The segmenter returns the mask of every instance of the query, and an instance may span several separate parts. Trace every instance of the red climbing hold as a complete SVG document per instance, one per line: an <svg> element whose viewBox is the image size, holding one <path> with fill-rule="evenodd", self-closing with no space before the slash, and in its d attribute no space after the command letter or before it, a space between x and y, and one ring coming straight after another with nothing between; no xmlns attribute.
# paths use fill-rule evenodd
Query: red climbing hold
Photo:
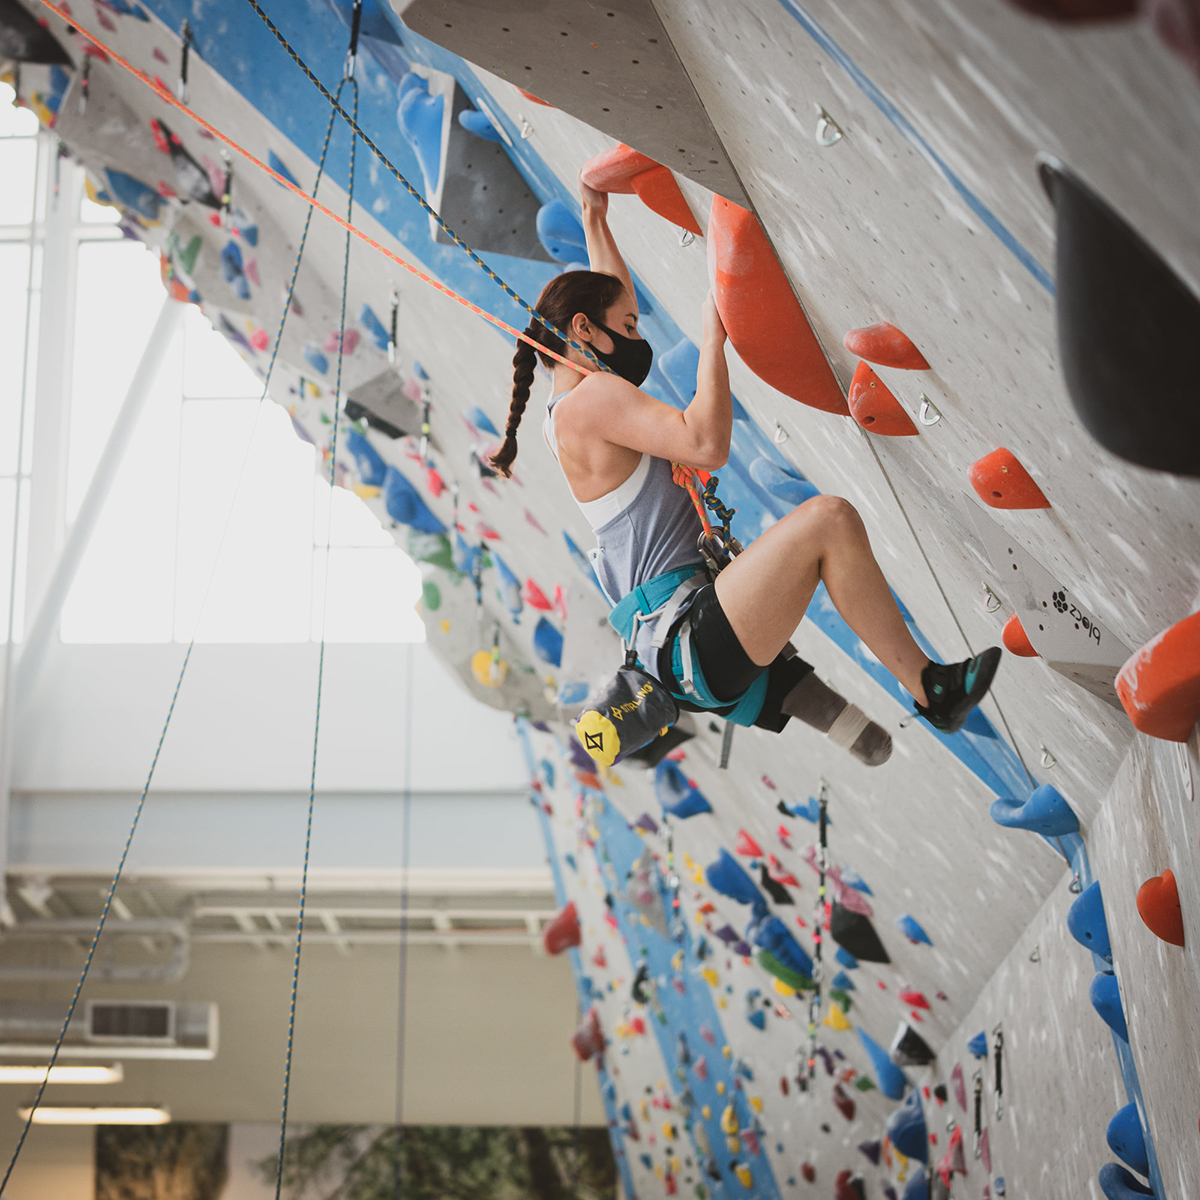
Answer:
<svg viewBox="0 0 1200 1200"><path fill-rule="evenodd" d="M531 102L540 106L553 107L550 103L541 99L532 93L522 88L517 88L521 95Z"/></svg>
<svg viewBox="0 0 1200 1200"><path fill-rule="evenodd" d="M846 401L796 295L755 215L718 195L713 198L708 233L708 270L718 311L733 346L749 368L767 384L791 398L821 410L845 416L850 414Z"/></svg>
<svg viewBox="0 0 1200 1200"><path fill-rule="evenodd" d="M637 194L648 207L671 222L699 236L702 232L670 169L626 145L620 144L589 159L582 168L581 177L585 184L597 191L607 193Z"/></svg>
<svg viewBox="0 0 1200 1200"><path fill-rule="evenodd" d="M434 498L439 498L446 489L446 484L436 469L431 467L427 473L427 484L431 493Z"/></svg>
<svg viewBox="0 0 1200 1200"><path fill-rule="evenodd" d="M814 1166L810 1163L806 1161L800 1166L801 1174L805 1181L813 1184L816 1180L816 1171Z"/></svg>
<svg viewBox="0 0 1200 1200"><path fill-rule="evenodd" d="M986 505L1001 509L1034 509L1051 507L1050 503L1033 479L1011 451L1002 447L979 459L969 467L969 479L973 488Z"/></svg>
<svg viewBox="0 0 1200 1200"><path fill-rule="evenodd" d="M853 1121L856 1114L856 1102L843 1089L840 1084L835 1084L832 1095L835 1106L847 1121Z"/></svg>
<svg viewBox="0 0 1200 1200"><path fill-rule="evenodd" d="M908 336L888 322L879 322L873 325L850 330L844 337L843 343L846 348L859 357L880 365L909 370L929 370L929 363Z"/></svg>
<svg viewBox="0 0 1200 1200"><path fill-rule="evenodd" d="M1147 642L1126 661L1116 678L1116 690L1130 720L1139 731L1157 738L1178 742L1186 742L1200 717L1200 611L1185 618Z"/></svg>
<svg viewBox="0 0 1200 1200"><path fill-rule="evenodd" d="M930 1005L924 995L918 991L901 991L898 998L905 1004L915 1008L926 1010L930 1010Z"/></svg>
<svg viewBox="0 0 1200 1200"><path fill-rule="evenodd" d="M753 858L759 858L763 856L763 851L756 841L743 829L739 829L735 847L736 853Z"/></svg>
<svg viewBox="0 0 1200 1200"><path fill-rule="evenodd" d="M1002 631L1002 641L1004 645L1012 654L1023 657L1037 657L1038 653L1031 643L1018 616L1014 611L1007 620Z"/></svg>
<svg viewBox="0 0 1200 1200"><path fill-rule="evenodd" d="M1183 921L1177 884L1172 871L1168 868L1162 875L1146 881L1138 890L1136 900L1138 912L1146 926L1159 938L1176 946L1183 947L1185 943Z"/></svg>
<svg viewBox="0 0 1200 1200"><path fill-rule="evenodd" d="M963 1135L961 1126L956 1126L951 1135L948 1149L937 1164L937 1172L946 1188L950 1189L952 1185L951 1180L952 1175L957 1172L965 1175L967 1171L963 1149Z"/></svg>
<svg viewBox="0 0 1200 1200"><path fill-rule="evenodd" d="M544 948L549 955L557 955L567 948L581 945L581 931L575 904L572 900L544 927L542 935Z"/></svg>
<svg viewBox="0 0 1200 1200"><path fill-rule="evenodd" d="M580 1061L587 1061L596 1055L602 1054L605 1046L605 1040L595 1008L593 1007L588 1012L579 1026L571 1037L571 1043Z"/></svg>
<svg viewBox="0 0 1200 1200"><path fill-rule="evenodd" d="M848 402L851 414L862 427L873 433L885 436L919 436L919 431L898 400L866 362L859 362L851 383Z"/></svg>
<svg viewBox="0 0 1200 1200"><path fill-rule="evenodd" d="M526 579L522 592L522 596L525 602L533 608L543 611L550 611L553 607L551 602L534 581L531 577Z"/></svg>

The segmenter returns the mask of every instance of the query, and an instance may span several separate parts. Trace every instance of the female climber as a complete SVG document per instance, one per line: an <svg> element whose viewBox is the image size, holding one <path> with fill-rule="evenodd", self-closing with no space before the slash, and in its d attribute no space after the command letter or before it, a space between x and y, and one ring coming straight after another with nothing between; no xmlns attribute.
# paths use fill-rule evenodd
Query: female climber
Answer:
<svg viewBox="0 0 1200 1200"><path fill-rule="evenodd" d="M636 650L640 665L688 709L717 711L731 720L779 731L791 715L819 728L870 766L886 761L892 749L888 733L823 683L789 645L819 583L824 583L831 601L850 627L913 697L919 714L943 733L958 730L989 688L1001 654L995 646L961 663L933 663L914 641L873 555L863 521L848 500L825 494L807 500L753 541L708 583L697 547L702 527L689 492L673 480L672 463L712 472L726 464L731 446L732 404L724 346L727 337L711 293L705 301L696 394L684 411L677 410L639 389L650 370L654 351L638 332L638 306L632 280L607 223L607 197L579 181L590 269L560 273L540 294L536 312L594 353L606 372L535 321L525 334L590 371L586 376L541 354L541 361L554 377L543 435L597 539L592 565L614 609L614 625ZM511 404L503 442L490 461L496 471L507 477L517 453L517 432L535 376L535 351L527 342L517 342Z"/></svg>

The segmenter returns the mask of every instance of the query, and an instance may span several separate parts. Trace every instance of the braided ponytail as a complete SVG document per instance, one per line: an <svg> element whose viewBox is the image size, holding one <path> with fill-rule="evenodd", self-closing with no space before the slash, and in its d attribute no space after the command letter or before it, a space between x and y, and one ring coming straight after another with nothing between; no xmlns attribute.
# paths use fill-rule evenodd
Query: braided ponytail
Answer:
<svg viewBox="0 0 1200 1200"><path fill-rule="evenodd" d="M504 440L499 449L489 457L488 464L499 474L506 478L511 478L511 466L517 454L517 431L525 410L535 376L537 356L533 347L527 341L519 340L513 360L514 374L511 399ZM526 335L537 340L538 332L533 324L524 331Z"/></svg>
<svg viewBox="0 0 1200 1200"><path fill-rule="evenodd" d="M576 313L583 313L594 323L603 323L607 311L624 293L624 284L616 277L603 273L577 270L562 273L547 284L537 302L536 312L548 322L561 329L567 329ZM517 455L517 431L527 405L538 359L547 370L553 370L554 361L524 340L518 340L513 360L514 373L510 406L503 442L498 450L488 458L488 465L504 478L511 478L511 466ZM540 322L534 321L523 333L540 346L560 355L566 353L566 344Z"/></svg>

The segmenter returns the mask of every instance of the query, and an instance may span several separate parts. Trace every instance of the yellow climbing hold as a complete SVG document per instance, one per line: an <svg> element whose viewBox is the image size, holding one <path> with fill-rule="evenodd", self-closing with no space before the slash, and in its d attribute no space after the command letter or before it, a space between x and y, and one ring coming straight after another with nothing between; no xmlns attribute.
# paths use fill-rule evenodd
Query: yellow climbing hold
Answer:
<svg viewBox="0 0 1200 1200"><path fill-rule="evenodd" d="M724 996L718 998L718 1007L722 1009L727 1008L727 1002Z"/></svg>
<svg viewBox="0 0 1200 1200"><path fill-rule="evenodd" d="M508 663L503 660L494 660L490 651L486 650L478 650L471 660L471 667L474 678L484 687L498 687L503 683L508 671Z"/></svg>
<svg viewBox="0 0 1200 1200"><path fill-rule="evenodd" d="M737 1133L739 1130L739 1124L734 1106L731 1104L724 1109L720 1119L720 1127L723 1133L730 1135Z"/></svg>
<svg viewBox="0 0 1200 1200"><path fill-rule="evenodd" d="M725 1044L722 1048L722 1054L726 1059L730 1059L732 1054L731 1045Z"/></svg>
<svg viewBox="0 0 1200 1200"><path fill-rule="evenodd" d="M442 619L440 623L440 628L442 633L445 634L449 632L451 628L451 622L447 619Z"/></svg>
<svg viewBox="0 0 1200 1200"><path fill-rule="evenodd" d="M847 1031L853 1027L838 1003L831 1003L829 1014L824 1018L823 1024L837 1031Z"/></svg>
<svg viewBox="0 0 1200 1200"><path fill-rule="evenodd" d="M719 977L716 971L712 967L702 968L701 975L711 986L716 987L719 982Z"/></svg>
<svg viewBox="0 0 1200 1200"><path fill-rule="evenodd" d="M667 1121L662 1124L661 1128L663 1136L669 1140L673 1140L676 1136L676 1131L669 1121Z"/></svg>
<svg viewBox="0 0 1200 1200"><path fill-rule="evenodd" d="M763 1103L760 1097L752 1096L749 1098L749 1102L754 1110L760 1114L763 1110Z"/></svg>
<svg viewBox="0 0 1200 1200"><path fill-rule="evenodd" d="M381 494L381 488L377 486L364 485L360 484L355 486L353 489L354 494L364 501L373 499L377 497Z"/></svg>
<svg viewBox="0 0 1200 1200"><path fill-rule="evenodd" d="M750 1190L753 1185L753 1177L751 1169L746 1164L736 1164L734 1169L738 1179L741 1184L745 1189Z"/></svg>
<svg viewBox="0 0 1200 1200"><path fill-rule="evenodd" d="M711 1119L711 1115L712 1115L710 1106L704 1105L701 1110L703 1118L707 1119Z"/></svg>
<svg viewBox="0 0 1200 1200"><path fill-rule="evenodd" d="M672 969L676 971L680 971L684 957L684 951L681 949L676 952L671 961Z"/></svg>
<svg viewBox="0 0 1200 1200"><path fill-rule="evenodd" d="M785 996L793 996L796 994L795 989L790 987L778 978L774 978L773 982L774 990L778 993Z"/></svg>
<svg viewBox="0 0 1200 1200"><path fill-rule="evenodd" d="M724 1095L726 1087L723 1081L718 1081L716 1084L716 1090L719 1095Z"/></svg>

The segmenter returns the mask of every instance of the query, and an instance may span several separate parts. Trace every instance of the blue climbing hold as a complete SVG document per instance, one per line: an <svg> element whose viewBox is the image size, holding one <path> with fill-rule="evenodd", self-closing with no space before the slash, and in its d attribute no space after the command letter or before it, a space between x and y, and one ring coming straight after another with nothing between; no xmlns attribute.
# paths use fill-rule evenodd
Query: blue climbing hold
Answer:
<svg viewBox="0 0 1200 1200"><path fill-rule="evenodd" d="M484 112L472 109L462 109L458 115L458 122L461 127L477 137L496 143L503 144L504 138Z"/></svg>
<svg viewBox="0 0 1200 1200"><path fill-rule="evenodd" d="M1115 1163L1104 1164L1099 1173L1098 1181L1106 1200L1134 1200L1138 1197L1155 1195L1152 1189L1143 1184L1124 1168Z"/></svg>
<svg viewBox="0 0 1200 1200"><path fill-rule="evenodd" d="M843 947L839 946L835 956L835 960L848 970L858 969L858 960Z"/></svg>
<svg viewBox="0 0 1200 1200"><path fill-rule="evenodd" d="M603 590L595 573L590 560L568 534L564 530L563 535L569 555L574 563L590 582L604 595Z"/></svg>
<svg viewBox="0 0 1200 1200"><path fill-rule="evenodd" d="M1044 784L1039 787L1023 802L1008 798L999 798L991 803L990 812L992 819L1001 826L1034 832L1047 837L1059 837L1080 831L1079 819L1062 796L1052 785Z"/></svg>
<svg viewBox="0 0 1200 1200"><path fill-rule="evenodd" d="M840 971L832 978L831 985L832 988L847 991L852 991L857 989L851 977L844 971Z"/></svg>
<svg viewBox="0 0 1200 1200"><path fill-rule="evenodd" d="M563 201L555 199L539 208L536 219L536 231L542 246L555 261L567 264L587 259L586 237L582 226L571 210Z"/></svg>
<svg viewBox="0 0 1200 1200"><path fill-rule="evenodd" d="M967 1041L967 1051L976 1059L986 1059L988 1052L987 1036L985 1031L981 1031L972 1037Z"/></svg>
<svg viewBox="0 0 1200 1200"><path fill-rule="evenodd" d="M758 988L748 990L745 996L745 1009L747 1021L760 1031L765 1030L766 1024L765 1012L757 1002L762 994Z"/></svg>
<svg viewBox="0 0 1200 1200"><path fill-rule="evenodd" d="M493 436L500 436L500 432L484 411L477 405L465 411L464 416L467 421L478 430L485 432Z"/></svg>
<svg viewBox="0 0 1200 1200"><path fill-rule="evenodd" d="M907 1157L925 1163L928 1157L928 1141L926 1124L918 1088L914 1088L902 1104L889 1116L886 1126L886 1131L894 1147Z"/></svg>
<svg viewBox="0 0 1200 1200"><path fill-rule="evenodd" d="M659 365L663 375L680 402L681 406L686 407L694 397L697 389L698 370L700 357L698 348L688 338L683 338L661 356Z"/></svg>
<svg viewBox="0 0 1200 1200"><path fill-rule="evenodd" d="M248 281L245 275L241 250L236 241L230 239L222 249L220 261L223 278L231 287L240 299L249 300L251 295Z"/></svg>
<svg viewBox="0 0 1200 1200"><path fill-rule="evenodd" d="M813 966L811 958L799 944L780 918L771 914L760 914L751 924L746 933L760 951L764 951L790 974L783 979L793 987L792 978L801 977L797 982L807 981L812 978ZM772 968L775 964L768 960L759 963L776 975Z"/></svg>
<svg viewBox="0 0 1200 1200"><path fill-rule="evenodd" d="M390 345L390 332L385 327L369 305L364 303L359 313L358 322L367 332L378 349L386 352Z"/></svg>
<svg viewBox="0 0 1200 1200"><path fill-rule="evenodd" d="M386 510L393 521L407 525L418 532L432 534L445 534L446 528L429 509L415 488L407 478L393 467L388 466L383 483L383 497Z"/></svg>
<svg viewBox="0 0 1200 1200"><path fill-rule="evenodd" d="M476 545L470 545L466 542L461 533L456 531L452 548L452 561L455 569L467 577L474 577L478 565L483 553L480 547Z"/></svg>
<svg viewBox="0 0 1200 1200"><path fill-rule="evenodd" d="M856 1029L861 1043L871 1062L877 1086L883 1095L892 1100L900 1100L903 1096L908 1082L902 1070L891 1062L888 1051L871 1037L862 1027L858 1025Z"/></svg>
<svg viewBox="0 0 1200 1200"><path fill-rule="evenodd" d="M841 880L843 884L868 895L873 895L873 891L857 871L849 867L843 866L841 874Z"/></svg>
<svg viewBox="0 0 1200 1200"><path fill-rule="evenodd" d="M419 361L414 361L413 366L413 372L420 381L425 382L429 382L431 377Z"/></svg>
<svg viewBox="0 0 1200 1200"><path fill-rule="evenodd" d="M428 195L437 191L441 173L441 150L444 109L444 96L430 96L427 81L411 71L401 79L399 86L399 104L397 114L399 128L412 146L423 174Z"/></svg>
<svg viewBox="0 0 1200 1200"><path fill-rule="evenodd" d="M1110 1149L1133 1170L1144 1176L1149 1176L1149 1165L1144 1135L1136 1104L1130 1102L1116 1113L1107 1127L1106 1138Z"/></svg>
<svg viewBox="0 0 1200 1200"><path fill-rule="evenodd" d="M543 615L536 625L533 636L533 648L541 661L556 668L561 666L563 643L563 634Z"/></svg>
<svg viewBox="0 0 1200 1200"><path fill-rule="evenodd" d="M789 804L782 802L785 809L790 815L802 818L815 824L819 822L819 804L815 798L810 797L806 803L796 802ZM833 821L827 814L826 821L827 826L832 826Z"/></svg>
<svg viewBox="0 0 1200 1200"><path fill-rule="evenodd" d="M921 943L932 945L931 940L917 921L911 915L905 914L895 918L895 923L909 941L915 944Z"/></svg>
<svg viewBox="0 0 1200 1200"><path fill-rule="evenodd" d="M554 764L548 759L542 759L540 763L541 774L546 787L553 789L555 785L556 774Z"/></svg>
<svg viewBox="0 0 1200 1200"><path fill-rule="evenodd" d="M663 810L673 816L682 819L712 811L711 806L703 794L693 787L681 769L669 759L663 759L655 768L655 794Z"/></svg>
<svg viewBox="0 0 1200 1200"><path fill-rule="evenodd" d="M747 873L728 851L721 849L717 861L709 865L705 871L705 877L710 887L741 904L747 904L763 911L767 910L766 902L758 888Z"/></svg>
<svg viewBox="0 0 1200 1200"><path fill-rule="evenodd" d="M1067 915L1068 930L1078 942L1111 963L1111 948L1099 882L1095 881L1083 890L1072 904Z"/></svg>
<svg viewBox="0 0 1200 1200"><path fill-rule="evenodd" d="M268 150L268 166L274 171L296 187L300 187L299 182L293 174L279 157L273 150Z"/></svg>
<svg viewBox="0 0 1200 1200"><path fill-rule="evenodd" d="M362 35L397 46L404 45L395 27L385 14L382 6L375 0L363 0L359 17L359 30ZM354 0L329 0L335 13L344 26L349 29L353 27Z"/></svg>
<svg viewBox="0 0 1200 1200"><path fill-rule="evenodd" d="M774 497L794 507L819 494L819 489L807 480L789 471L785 470L765 457L759 456L750 465L750 474L753 481Z"/></svg>
<svg viewBox="0 0 1200 1200"><path fill-rule="evenodd" d="M501 600L512 616L518 617L523 610L524 605L521 581L500 557L494 551L491 556L498 575L498 588Z"/></svg>
<svg viewBox="0 0 1200 1200"><path fill-rule="evenodd" d="M900 1200L929 1200L929 1192L927 1176L925 1170L917 1170L909 1177Z"/></svg>
<svg viewBox="0 0 1200 1200"><path fill-rule="evenodd" d="M382 487L387 469L385 462L366 437L354 429L349 429L347 436L347 447L355 462L359 476L363 484L370 487Z"/></svg>
<svg viewBox="0 0 1200 1200"><path fill-rule="evenodd" d="M155 190L134 177L111 168L105 168L109 196L123 207L132 210L147 221L155 222L159 220L161 208L161 198Z"/></svg>
<svg viewBox="0 0 1200 1200"><path fill-rule="evenodd" d="M323 375L327 373L329 364L327 356L314 346L310 344L305 346L303 353L305 360L312 369L319 374Z"/></svg>
<svg viewBox="0 0 1200 1200"><path fill-rule="evenodd" d="M1115 974L1110 971L1102 971L1095 975L1089 988L1089 997L1095 1010L1115 1034L1125 1041L1129 1040L1127 1023Z"/></svg>

